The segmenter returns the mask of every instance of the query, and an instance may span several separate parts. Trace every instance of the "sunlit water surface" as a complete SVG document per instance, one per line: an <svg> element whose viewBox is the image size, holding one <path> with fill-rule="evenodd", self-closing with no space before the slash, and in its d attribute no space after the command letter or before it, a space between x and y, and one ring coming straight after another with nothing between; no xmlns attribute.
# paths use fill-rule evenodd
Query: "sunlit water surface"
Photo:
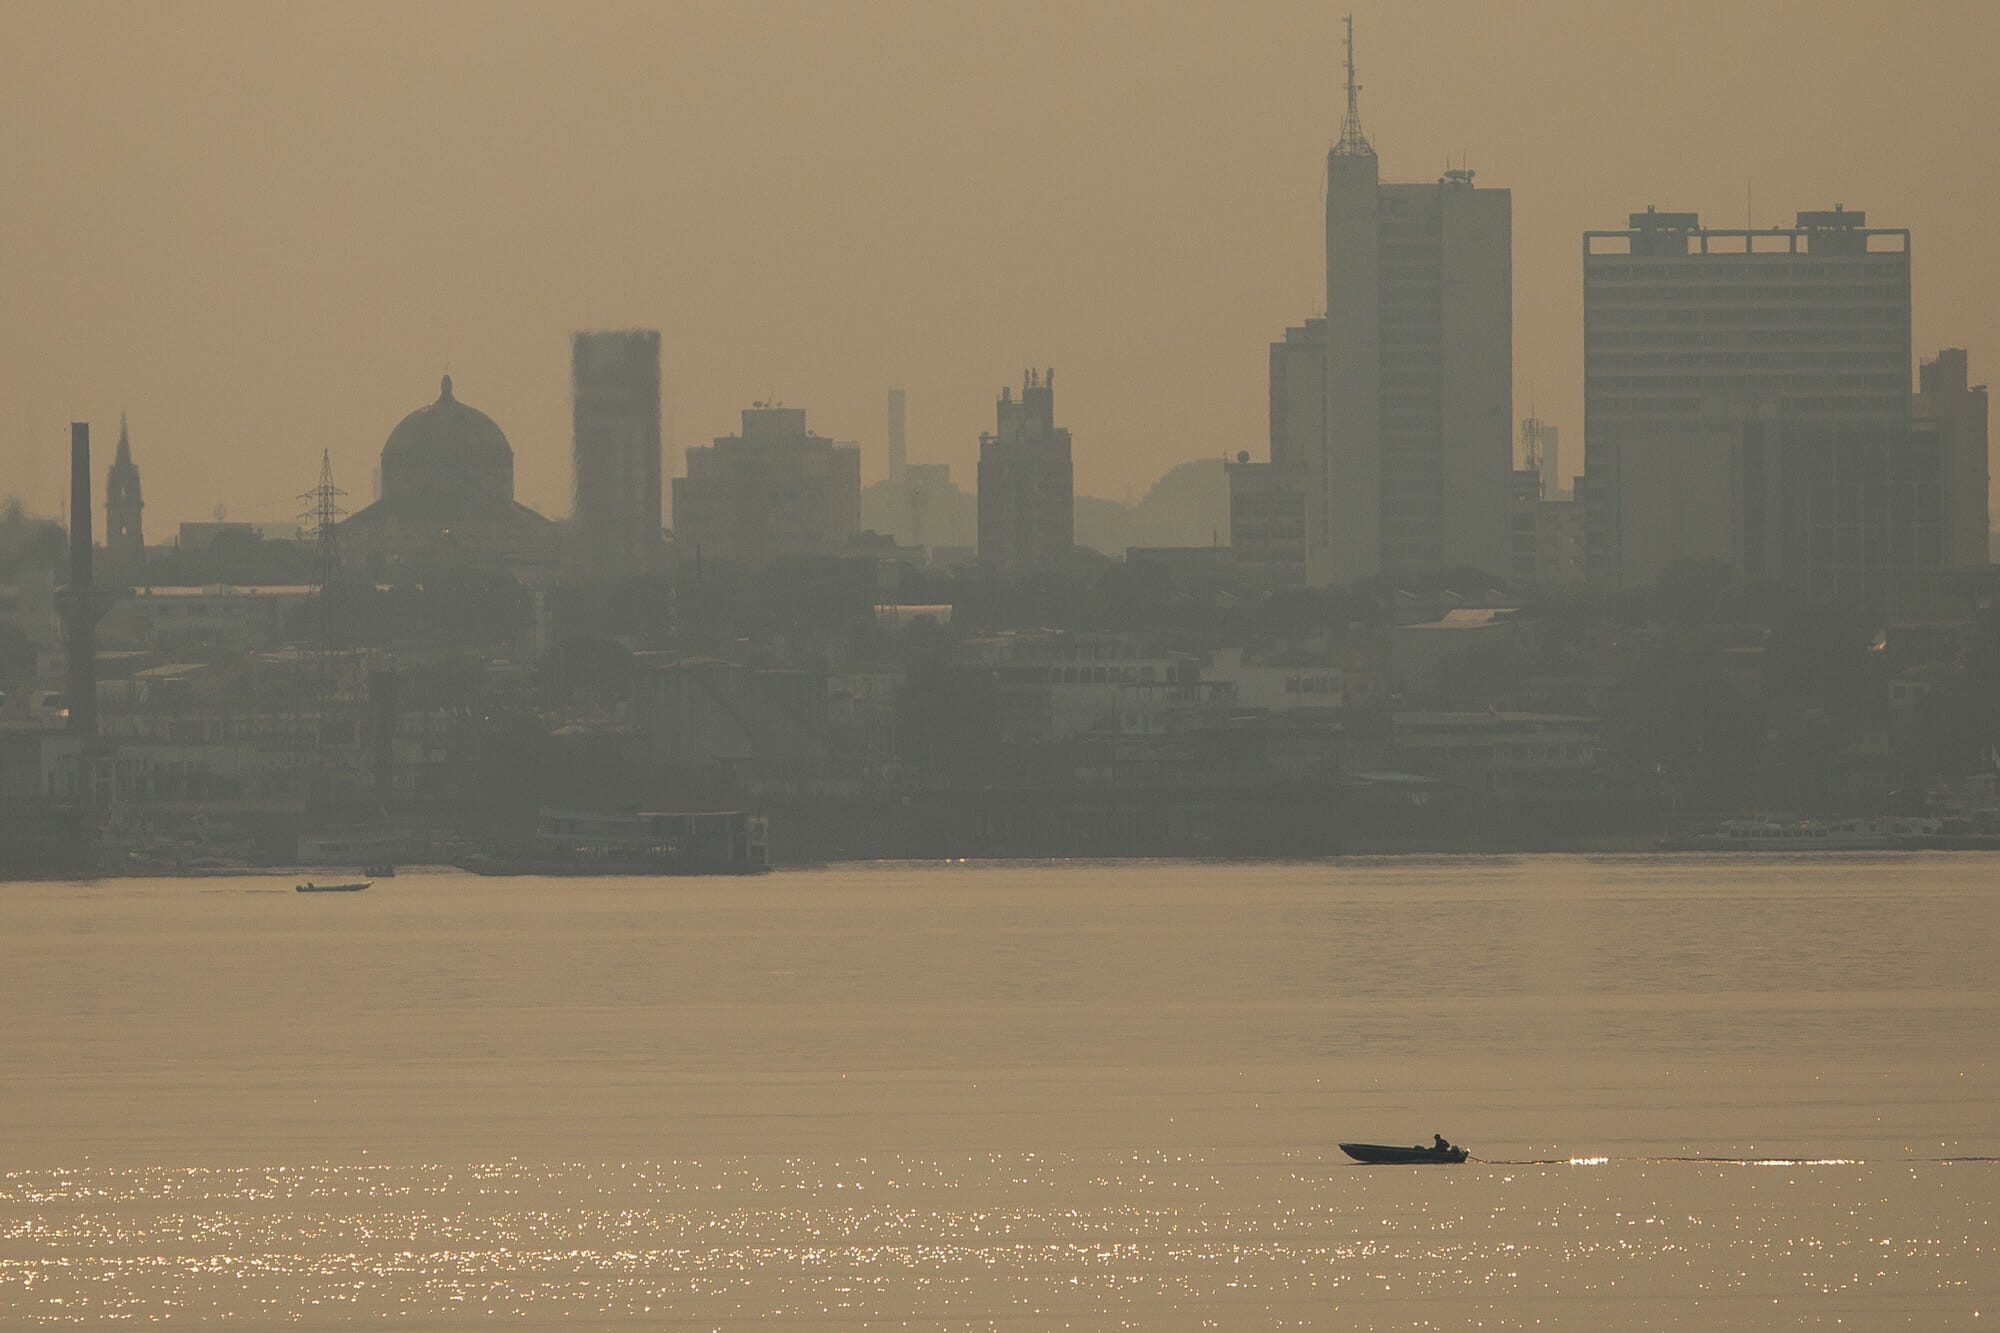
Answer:
<svg viewBox="0 0 2000 1333"><path fill-rule="evenodd" d="M2000 1318L1999 857L1409 859L1273 866L1154 863L844 867L740 881L539 881L408 874L357 895L293 895L289 880L211 879L0 887L0 1325L237 1320L247 1325L438 1324L831 1329L1981 1328ZM1484 1159L1452 1168L1357 1167L1337 1141L1417 1142L1439 1129Z"/></svg>

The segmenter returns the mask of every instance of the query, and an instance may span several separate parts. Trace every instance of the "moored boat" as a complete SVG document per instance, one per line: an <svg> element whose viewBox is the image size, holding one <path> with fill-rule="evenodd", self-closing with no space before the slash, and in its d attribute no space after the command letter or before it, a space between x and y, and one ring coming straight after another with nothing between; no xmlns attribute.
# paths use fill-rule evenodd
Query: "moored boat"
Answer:
<svg viewBox="0 0 2000 1333"><path fill-rule="evenodd" d="M1445 1143L1440 1146L1421 1146L1405 1147L1359 1143L1339 1143L1341 1150L1356 1161L1369 1164L1456 1164L1465 1162L1470 1154L1465 1148Z"/></svg>
<svg viewBox="0 0 2000 1333"><path fill-rule="evenodd" d="M367 889L373 881L350 882L335 884L319 884L310 881L295 885L296 891L300 893L331 892L355 892Z"/></svg>

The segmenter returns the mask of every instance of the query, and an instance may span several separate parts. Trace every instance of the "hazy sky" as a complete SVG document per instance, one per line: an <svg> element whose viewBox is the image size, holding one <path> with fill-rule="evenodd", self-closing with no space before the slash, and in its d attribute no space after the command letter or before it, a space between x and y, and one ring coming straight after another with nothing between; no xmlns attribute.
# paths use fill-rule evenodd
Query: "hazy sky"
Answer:
<svg viewBox="0 0 2000 1333"><path fill-rule="evenodd" d="M121 409L128 413L154 542L223 502L233 519L291 519L327 448L339 481L363 503L383 439L451 370L459 398L493 415L514 444L519 497L556 517L570 508L568 334L584 327L657 326L681 448L734 430L740 408L771 395L805 409L815 430L864 445L864 482L884 473L884 390L908 389L911 459L949 462L966 488L995 396L1030 363L1057 367L1057 419L1074 431L1078 491L1124 498L1182 460L1265 448L1267 343L1323 304L1322 173L1342 104L1338 5L1274 4L36 4L7 0L0 14L0 484L51 511L64 483L67 421L94 422L100 492ZM1994 95L2000 4L1457 4L1401 0L1355 7L1363 118L1387 179L1428 180L1457 157L1514 197L1516 416L1533 401L1578 459L1581 407L1579 234L1654 203L1731 227L1839 204L1913 231L1916 349L1968 346L1977 382L2000 360L2000 115Z"/></svg>

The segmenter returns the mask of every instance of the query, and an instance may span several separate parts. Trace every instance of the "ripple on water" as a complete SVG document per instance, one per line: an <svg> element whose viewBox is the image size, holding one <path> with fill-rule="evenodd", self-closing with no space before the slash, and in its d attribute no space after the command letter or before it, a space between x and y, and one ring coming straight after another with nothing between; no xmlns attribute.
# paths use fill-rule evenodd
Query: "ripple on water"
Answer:
<svg viewBox="0 0 2000 1333"><path fill-rule="evenodd" d="M1393 1318L1609 1318L1635 1301L1680 1302L1725 1326L1789 1301L1831 1313L1905 1308L1970 1314L1996 1266L1987 1218L2000 1167L1774 1161L1758 1172L1723 1163L1609 1161L1452 1169L1350 1169L1303 1154L1252 1165L1178 1153L1089 1156L989 1155L964 1160L783 1158L661 1162L17 1171L0 1176L0 1324L93 1323L112 1318L451 1319L509 1315L538 1319L778 1319L831 1327L875 1320L1005 1320L1011 1325L1277 1326L1345 1310L1354 1327Z"/></svg>

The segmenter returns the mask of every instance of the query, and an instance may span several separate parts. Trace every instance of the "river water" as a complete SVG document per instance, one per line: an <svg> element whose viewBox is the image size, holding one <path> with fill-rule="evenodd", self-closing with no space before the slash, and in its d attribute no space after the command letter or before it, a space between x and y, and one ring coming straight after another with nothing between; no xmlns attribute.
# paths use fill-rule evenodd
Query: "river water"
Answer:
<svg viewBox="0 0 2000 1333"><path fill-rule="evenodd" d="M443 1326L856 1329L1982 1328L2000 1320L2000 856L1391 858L1274 865L1143 863L851 865L744 880L540 880L409 873L356 895L298 895L277 878L0 884L0 1325L238 1320L245 1326ZM1481 1158L1460 1168L1349 1164L1338 1141L1425 1142L1438 1130Z"/></svg>

